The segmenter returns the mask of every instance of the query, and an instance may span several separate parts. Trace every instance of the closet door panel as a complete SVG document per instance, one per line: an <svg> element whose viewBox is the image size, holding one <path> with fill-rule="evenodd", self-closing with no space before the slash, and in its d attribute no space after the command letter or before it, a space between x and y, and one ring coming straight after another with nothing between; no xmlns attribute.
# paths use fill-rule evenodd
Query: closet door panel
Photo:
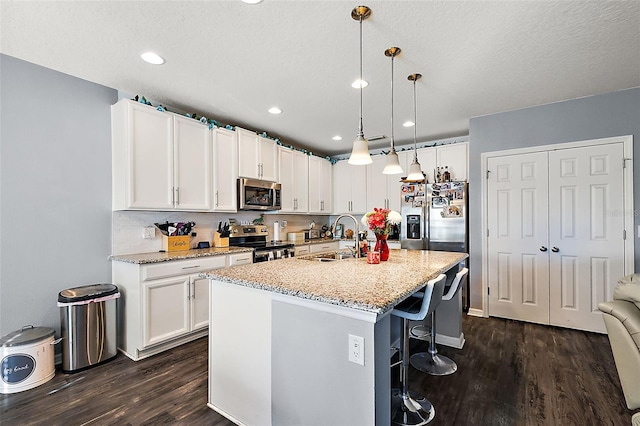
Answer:
<svg viewBox="0 0 640 426"><path fill-rule="evenodd" d="M597 307L600 302L610 300L617 280L624 275L624 241L623 236L624 222L622 144L609 144L553 151L549 151L549 188L550 288L550 324L591 331L605 332L603 321Z"/></svg>

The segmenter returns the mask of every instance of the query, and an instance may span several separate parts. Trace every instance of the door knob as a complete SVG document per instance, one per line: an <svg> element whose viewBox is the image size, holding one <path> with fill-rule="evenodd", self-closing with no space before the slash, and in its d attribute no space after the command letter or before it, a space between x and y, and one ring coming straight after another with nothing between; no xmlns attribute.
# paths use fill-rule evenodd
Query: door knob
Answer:
<svg viewBox="0 0 640 426"><path fill-rule="evenodd" d="M551 251L555 253L559 252L559 248L558 248L554 246L551 250Z"/></svg>
<svg viewBox="0 0 640 426"><path fill-rule="evenodd" d="M542 252L546 252L548 250L547 247L543 246L541 246L539 250Z"/></svg>

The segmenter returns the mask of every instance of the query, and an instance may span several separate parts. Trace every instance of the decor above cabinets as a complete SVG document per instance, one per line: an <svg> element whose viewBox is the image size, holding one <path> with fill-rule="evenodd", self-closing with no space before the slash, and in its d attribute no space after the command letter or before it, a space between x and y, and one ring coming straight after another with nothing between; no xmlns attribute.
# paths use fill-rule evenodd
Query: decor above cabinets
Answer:
<svg viewBox="0 0 640 426"><path fill-rule="evenodd" d="M211 209L211 134L207 125L178 115L159 111L154 108L134 101L123 100L112 106L112 167L113 210L133 209L206 211Z"/></svg>

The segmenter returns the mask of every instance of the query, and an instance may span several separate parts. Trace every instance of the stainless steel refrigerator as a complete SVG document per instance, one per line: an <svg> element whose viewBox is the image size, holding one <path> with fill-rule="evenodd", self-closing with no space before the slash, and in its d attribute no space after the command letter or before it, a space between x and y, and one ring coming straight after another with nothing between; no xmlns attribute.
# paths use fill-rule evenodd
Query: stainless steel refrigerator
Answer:
<svg viewBox="0 0 640 426"><path fill-rule="evenodd" d="M468 252L468 182L447 182L429 184L403 183L401 187L402 192L401 207L402 222L400 236L401 248L409 249L461 252ZM465 311L468 310L469 298L468 286L463 293L463 302ZM467 261L464 265L468 267Z"/></svg>

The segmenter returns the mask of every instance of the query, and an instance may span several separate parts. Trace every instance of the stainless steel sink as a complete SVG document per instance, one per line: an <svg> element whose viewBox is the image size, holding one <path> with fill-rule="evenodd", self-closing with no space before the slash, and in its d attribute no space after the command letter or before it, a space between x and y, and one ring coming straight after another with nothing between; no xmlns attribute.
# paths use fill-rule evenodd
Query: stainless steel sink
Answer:
<svg viewBox="0 0 640 426"><path fill-rule="evenodd" d="M352 253L340 252L331 252L327 253L321 253L309 256L301 257L299 259L306 260L316 261L323 262L330 262L342 260L351 258L355 258Z"/></svg>

